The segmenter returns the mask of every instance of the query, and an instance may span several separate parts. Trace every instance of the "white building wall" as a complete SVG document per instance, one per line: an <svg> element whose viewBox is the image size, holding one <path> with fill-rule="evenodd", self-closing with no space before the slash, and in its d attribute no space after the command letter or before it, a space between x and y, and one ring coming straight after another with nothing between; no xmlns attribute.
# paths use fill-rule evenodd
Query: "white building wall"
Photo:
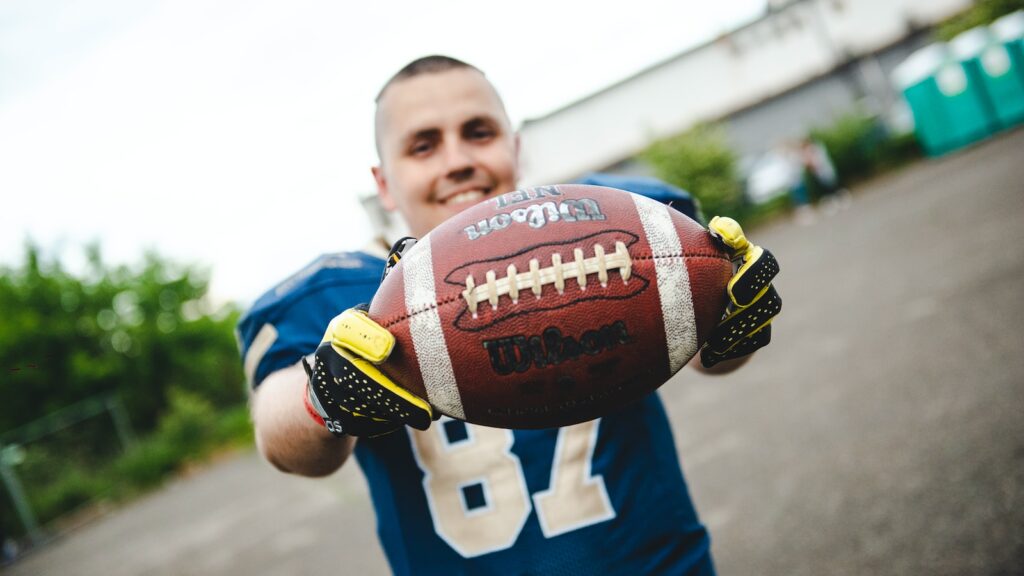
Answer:
<svg viewBox="0 0 1024 576"><path fill-rule="evenodd" d="M903 39L912 28L933 24L970 5L970 0L797 0L758 20L716 40L653 67L593 95L539 119L527 121L522 128L524 185L561 182L635 155L655 139L675 134L702 120L718 118L781 93L829 72L850 57L873 52Z"/></svg>

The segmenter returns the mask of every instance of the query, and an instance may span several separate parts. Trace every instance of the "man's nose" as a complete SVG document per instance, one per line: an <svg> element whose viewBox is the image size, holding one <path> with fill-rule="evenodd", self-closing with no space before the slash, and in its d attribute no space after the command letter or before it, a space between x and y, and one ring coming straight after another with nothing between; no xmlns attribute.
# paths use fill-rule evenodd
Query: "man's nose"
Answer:
<svg viewBox="0 0 1024 576"><path fill-rule="evenodd" d="M445 147L444 156L446 176L453 180L460 181L472 176L474 171L474 163L471 151L463 144L457 143Z"/></svg>

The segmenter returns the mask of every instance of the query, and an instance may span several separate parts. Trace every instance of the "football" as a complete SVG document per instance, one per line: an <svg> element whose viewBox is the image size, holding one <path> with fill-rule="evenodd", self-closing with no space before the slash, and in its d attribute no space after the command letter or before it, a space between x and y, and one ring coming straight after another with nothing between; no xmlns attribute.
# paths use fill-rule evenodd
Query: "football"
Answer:
<svg viewBox="0 0 1024 576"><path fill-rule="evenodd" d="M442 413L472 423L505 428L539 428L569 425L605 415L653 391L684 366L696 353L723 314L727 300L725 287L733 272L728 256L701 225L666 205L632 193L597 186L559 185L519 190L491 198L452 217L416 243L383 281L370 307L369 316L393 333L397 341L389 359L379 367L393 380L426 399Z"/></svg>

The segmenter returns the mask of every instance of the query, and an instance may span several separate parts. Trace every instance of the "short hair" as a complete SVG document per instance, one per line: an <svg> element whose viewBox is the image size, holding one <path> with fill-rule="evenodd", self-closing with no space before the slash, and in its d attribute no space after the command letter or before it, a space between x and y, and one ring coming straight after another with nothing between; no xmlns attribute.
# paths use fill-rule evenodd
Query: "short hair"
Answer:
<svg viewBox="0 0 1024 576"><path fill-rule="evenodd" d="M450 70L467 68L477 71L482 75L486 76L480 69L459 59L443 55L428 55L414 60L403 67L388 80L377 94L375 101L378 105L386 90L393 84L399 81L424 74L438 73Z"/></svg>
<svg viewBox="0 0 1024 576"><path fill-rule="evenodd" d="M413 60L397 72L386 82L377 95L375 99L377 110L375 114L374 129L374 137L378 158L382 159L380 143L380 102L388 88L397 82L425 74L432 74L461 69L468 69L476 72L486 79L486 74L477 67L458 59L442 55L429 55ZM499 102L504 112L504 104L495 90Z"/></svg>

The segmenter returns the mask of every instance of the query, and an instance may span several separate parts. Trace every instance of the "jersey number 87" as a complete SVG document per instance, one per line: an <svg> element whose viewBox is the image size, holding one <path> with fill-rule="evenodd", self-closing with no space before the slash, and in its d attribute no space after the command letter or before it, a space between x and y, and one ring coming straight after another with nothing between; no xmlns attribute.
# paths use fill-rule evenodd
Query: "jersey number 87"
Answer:
<svg viewBox="0 0 1024 576"><path fill-rule="evenodd" d="M416 461L425 474L423 482L435 529L439 536L463 557L472 557L509 548L515 543L531 511L531 503L536 510L543 534L549 538L616 517L601 475L592 475L591 466L600 420L594 420L559 429L552 466L549 488L529 496L519 458L511 450L514 439L512 430L466 425L466 438L451 442L447 437L444 424L451 419L445 417L424 433L408 429ZM471 491L483 497L476 504L467 502L466 494Z"/></svg>

